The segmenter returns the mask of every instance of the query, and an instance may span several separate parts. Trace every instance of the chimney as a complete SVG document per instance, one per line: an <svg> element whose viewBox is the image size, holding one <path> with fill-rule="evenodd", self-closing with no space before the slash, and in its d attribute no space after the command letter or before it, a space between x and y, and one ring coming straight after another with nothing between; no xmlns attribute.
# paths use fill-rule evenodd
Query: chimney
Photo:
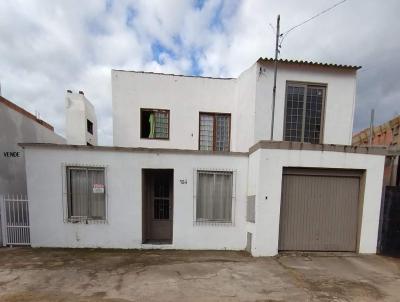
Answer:
<svg viewBox="0 0 400 302"><path fill-rule="evenodd" d="M84 95L84 92L83 91L79 91L79 94Z"/></svg>

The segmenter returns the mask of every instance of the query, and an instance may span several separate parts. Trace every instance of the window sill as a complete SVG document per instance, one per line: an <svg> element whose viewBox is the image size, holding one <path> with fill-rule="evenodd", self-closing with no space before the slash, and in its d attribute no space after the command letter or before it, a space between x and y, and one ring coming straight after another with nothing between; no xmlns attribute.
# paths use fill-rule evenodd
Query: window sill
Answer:
<svg viewBox="0 0 400 302"><path fill-rule="evenodd" d="M92 224L108 224L108 221L105 219L66 219L65 218L64 223L69 224L85 224L87 225Z"/></svg>
<svg viewBox="0 0 400 302"><path fill-rule="evenodd" d="M152 138L140 137L141 140L165 140L163 141L169 140L169 136L168 138Z"/></svg>
<svg viewBox="0 0 400 302"><path fill-rule="evenodd" d="M225 221L227 222L221 221L195 221L192 223L196 226L215 226L230 227L234 226L234 223L231 221Z"/></svg>

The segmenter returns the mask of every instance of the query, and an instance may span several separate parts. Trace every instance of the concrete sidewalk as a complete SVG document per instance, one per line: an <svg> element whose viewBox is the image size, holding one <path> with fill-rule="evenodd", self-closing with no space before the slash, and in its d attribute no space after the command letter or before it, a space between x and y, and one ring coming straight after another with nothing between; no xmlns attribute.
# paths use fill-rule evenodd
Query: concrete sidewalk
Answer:
<svg viewBox="0 0 400 302"><path fill-rule="evenodd" d="M400 301L400 259L375 256L323 254L303 255L285 255L269 258L253 258L242 252L208 251L152 251L49 249L4 249L0 250L0 301L138 301Z"/></svg>

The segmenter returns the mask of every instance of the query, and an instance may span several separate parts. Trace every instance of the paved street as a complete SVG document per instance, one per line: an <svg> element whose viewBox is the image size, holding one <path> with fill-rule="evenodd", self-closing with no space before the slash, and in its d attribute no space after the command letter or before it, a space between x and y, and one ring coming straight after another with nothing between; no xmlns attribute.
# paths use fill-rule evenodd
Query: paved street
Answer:
<svg viewBox="0 0 400 302"><path fill-rule="evenodd" d="M243 252L205 251L149 251L50 249L9 249L1 248L0 253L0 301L80 301L268 301L399 301L400 293L400 259L378 256L338 255L334 254L296 255L282 255L278 257L254 258Z"/></svg>

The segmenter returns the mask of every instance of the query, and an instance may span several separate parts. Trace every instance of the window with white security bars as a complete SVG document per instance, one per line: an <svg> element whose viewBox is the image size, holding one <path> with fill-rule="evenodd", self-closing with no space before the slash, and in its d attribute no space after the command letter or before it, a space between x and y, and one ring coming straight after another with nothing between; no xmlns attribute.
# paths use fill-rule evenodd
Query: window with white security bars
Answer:
<svg viewBox="0 0 400 302"><path fill-rule="evenodd" d="M67 166L66 169L66 218L67 222L74 222L105 221L107 217L105 178L105 167L91 167Z"/></svg>
<svg viewBox="0 0 400 302"><path fill-rule="evenodd" d="M195 192L194 219L196 223L219 224L232 224L234 220L235 188L235 182L234 171L223 171L201 170L195 170Z"/></svg>

